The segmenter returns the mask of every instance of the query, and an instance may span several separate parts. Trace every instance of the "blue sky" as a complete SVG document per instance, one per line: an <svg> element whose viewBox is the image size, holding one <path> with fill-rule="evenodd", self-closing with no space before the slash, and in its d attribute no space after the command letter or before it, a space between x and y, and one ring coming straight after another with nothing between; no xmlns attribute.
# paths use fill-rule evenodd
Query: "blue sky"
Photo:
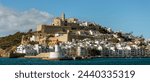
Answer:
<svg viewBox="0 0 150 82"><path fill-rule="evenodd" d="M145 38L150 38L150 0L0 0L0 5L2 5L8 8L21 12L29 10L33 8L37 9L37 10L50 13L51 15L58 16L63 12L65 12L67 17L75 17L80 19L83 20L95 22L104 26L109 27L116 31L118 31L120 30L124 32L133 32L135 36L136 35L142 35L142 33Z"/></svg>

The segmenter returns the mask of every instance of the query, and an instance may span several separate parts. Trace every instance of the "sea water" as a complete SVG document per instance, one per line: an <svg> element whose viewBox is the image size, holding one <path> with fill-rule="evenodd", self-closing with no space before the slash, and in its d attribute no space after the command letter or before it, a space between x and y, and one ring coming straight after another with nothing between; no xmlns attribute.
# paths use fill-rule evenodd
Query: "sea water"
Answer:
<svg viewBox="0 0 150 82"><path fill-rule="evenodd" d="M95 58L91 59L77 60L50 60L34 59L18 58L0 58L0 65L150 65L150 58Z"/></svg>

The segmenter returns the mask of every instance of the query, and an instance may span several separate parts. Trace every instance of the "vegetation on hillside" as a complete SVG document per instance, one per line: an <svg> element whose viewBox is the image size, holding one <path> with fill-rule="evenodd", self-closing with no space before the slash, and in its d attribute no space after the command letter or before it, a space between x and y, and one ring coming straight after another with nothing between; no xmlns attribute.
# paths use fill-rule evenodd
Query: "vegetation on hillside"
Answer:
<svg viewBox="0 0 150 82"><path fill-rule="evenodd" d="M6 37L1 37L0 40L0 49L4 49L4 50L13 46L19 45L21 42L22 35L26 35L26 33L18 32L14 33L16 34L5 36Z"/></svg>

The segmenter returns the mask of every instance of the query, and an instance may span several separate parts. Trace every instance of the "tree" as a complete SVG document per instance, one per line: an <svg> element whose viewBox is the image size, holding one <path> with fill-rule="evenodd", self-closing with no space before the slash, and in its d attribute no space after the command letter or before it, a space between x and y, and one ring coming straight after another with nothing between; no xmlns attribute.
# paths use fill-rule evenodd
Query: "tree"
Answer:
<svg viewBox="0 0 150 82"><path fill-rule="evenodd" d="M29 29L27 33L32 33L32 29Z"/></svg>

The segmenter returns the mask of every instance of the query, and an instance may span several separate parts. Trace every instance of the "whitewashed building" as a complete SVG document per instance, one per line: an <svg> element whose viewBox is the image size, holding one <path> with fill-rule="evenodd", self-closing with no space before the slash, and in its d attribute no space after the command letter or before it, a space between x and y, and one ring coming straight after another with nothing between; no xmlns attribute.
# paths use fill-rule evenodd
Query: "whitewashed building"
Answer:
<svg viewBox="0 0 150 82"><path fill-rule="evenodd" d="M20 53L28 55L36 55L37 54L36 49L35 51L32 45L21 45L17 47L16 53Z"/></svg>
<svg viewBox="0 0 150 82"><path fill-rule="evenodd" d="M33 35L32 36L30 39L30 41L36 41L36 37L37 36Z"/></svg>
<svg viewBox="0 0 150 82"><path fill-rule="evenodd" d="M62 54L60 46L56 44L55 47L55 48L54 52L50 52L49 57L51 59L57 59L65 57L62 55Z"/></svg>

